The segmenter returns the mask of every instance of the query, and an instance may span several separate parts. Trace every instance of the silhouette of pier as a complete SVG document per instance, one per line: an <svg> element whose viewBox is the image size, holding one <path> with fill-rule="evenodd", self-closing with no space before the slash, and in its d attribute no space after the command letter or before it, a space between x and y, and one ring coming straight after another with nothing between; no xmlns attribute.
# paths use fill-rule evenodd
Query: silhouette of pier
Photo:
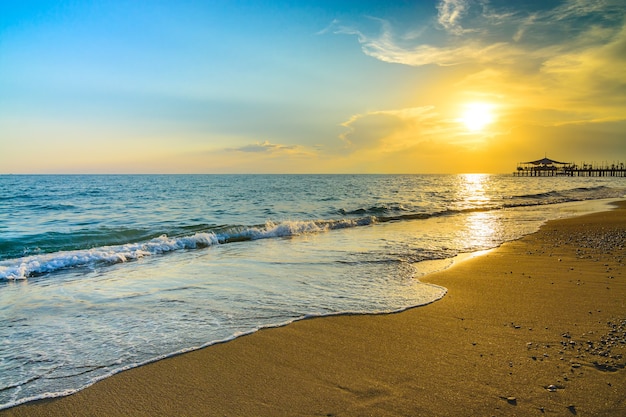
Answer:
<svg viewBox="0 0 626 417"><path fill-rule="evenodd" d="M560 162L545 157L536 161L522 162L518 163L517 170L513 174L514 176L525 177L552 177L556 176L583 177L626 177L626 164L623 162L614 162L609 164L608 162L599 163L585 163L577 164L569 162Z"/></svg>

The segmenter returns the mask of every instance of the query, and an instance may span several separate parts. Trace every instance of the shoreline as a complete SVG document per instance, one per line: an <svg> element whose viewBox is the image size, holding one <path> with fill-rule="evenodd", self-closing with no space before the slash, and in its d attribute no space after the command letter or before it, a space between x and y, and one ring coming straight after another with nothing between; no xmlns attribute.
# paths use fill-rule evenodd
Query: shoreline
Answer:
<svg viewBox="0 0 626 417"><path fill-rule="evenodd" d="M447 294L436 302L395 313L379 315L339 315L301 320L282 327L270 328L116 374L70 396L30 402L0 411L0 415L331 415L576 415L618 415L626 412L624 357L626 353L626 292L624 266L626 231L626 202L620 202L617 209L547 222L538 232L507 243L480 256L457 262L450 268L419 278L423 282L446 287ZM599 350L608 337L621 337L609 352Z"/></svg>

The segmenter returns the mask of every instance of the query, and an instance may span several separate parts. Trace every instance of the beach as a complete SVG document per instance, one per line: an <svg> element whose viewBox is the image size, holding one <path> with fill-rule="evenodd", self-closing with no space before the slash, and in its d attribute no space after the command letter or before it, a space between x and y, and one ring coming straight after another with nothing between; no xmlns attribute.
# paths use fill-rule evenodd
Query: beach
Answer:
<svg viewBox="0 0 626 417"><path fill-rule="evenodd" d="M0 411L0 416L111 416L115 415L224 416L385 416L548 415L615 416L626 415L626 276L624 269L626 233L626 204L621 202L615 210L548 222L541 230L481 255L459 262L447 270L422 277L422 281L446 287L449 291L442 300L395 314L377 315L346 315L303 320L284 327L265 329L246 336L116 374L70 396L35 402Z"/></svg>

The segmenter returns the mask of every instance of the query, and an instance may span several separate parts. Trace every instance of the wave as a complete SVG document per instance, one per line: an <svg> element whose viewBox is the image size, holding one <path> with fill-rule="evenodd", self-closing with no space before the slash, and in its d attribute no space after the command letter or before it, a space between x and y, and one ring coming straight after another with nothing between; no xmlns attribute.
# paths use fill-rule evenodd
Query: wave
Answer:
<svg viewBox="0 0 626 417"><path fill-rule="evenodd" d="M235 225L213 226L201 225L184 227L180 230L195 231L192 235L172 236L164 234L142 241L111 245L106 245L85 249L64 250L65 245L75 245L81 242L90 242L106 232L93 233L81 232L78 237L67 234L46 233L40 237L43 242L51 242L42 249L37 248L36 253L12 259L0 260L0 279L16 280L39 276L70 268L90 267L128 262L142 258L181 250L200 249L220 244L321 233L336 230L371 225L377 223L425 219L435 216L449 215L472 210L448 210L443 212L430 214L424 213L415 213L398 216L368 216L349 219L274 222L268 221L265 225L247 226ZM106 233L113 234L116 238L125 237L130 239L145 236L148 232L140 230L126 230L114 231L107 229ZM57 251L45 250L50 248L57 244ZM110 236L104 240L114 238Z"/></svg>
<svg viewBox="0 0 626 417"><path fill-rule="evenodd" d="M101 264L114 264L138 259L144 257L184 249L210 246L218 242L214 234L197 234L192 236L183 238L169 238L164 235L144 243L139 243L104 247L82 250L53 252L49 254L29 256L15 260L0 261L0 278L9 279L23 279L57 271L63 269Z"/></svg>
<svg viewBox="0 0 626 417"><path fill-rule="evenodd" d="M394 204L390 205L373 206L368 208L360 208L352 210L339 209L338 212L339 214L349 216L356 215L360 216L367 215L373 215L378 216L384 214L396 212L405 212L410 210L399 204Z"/></svg>
<svg viewBox="0 0 626 417"><path fill-rule="evenodd" d="M164 233L141 229L100 227L93 229L82 229L71 232L46 232L38 234L21 236L19 240L8 237L0 237L0 260L21 257L29 255L38 255L61 251L67 251L104 246L120 245L145 241L158 237ZM197 231L193 230L185 234Z"/></svg>
<svg viewBox="0 0 626 417"><path fill-rule="evenodd" d="M256 226L234 225L215 226L203 224L178 227L169 234L159 234L145 230L109 230L80 232L76 235L62 235L45 234L40 236L42 243L49 242L48 246L38 247L23 256L0 261L0 279L15 280L38 276L69 268L92 267L97 265L121 263L180 250L204 248L220 244L271 238L294 236L396 221L422 220L434 217L449 216L474 212L484 212L501 209L606 198L622 197L624 191L600 186L588 188L577 188L559 192L555 191L517 196L507 202L482 207L452 208L434 212L412 212L401 205L393 206L379 206L348 211L340 210L346 217L341 219L289 221L275 223L271 221ZM95 241L97 247L67 249L73 246ZM0 240L0 249L6 249L15 243ZM9 254L18 252L13 247ZM113 240L121 243L109 244ZM36 239L29 243L37 244ZM22 248L25 242L21 240Z"/></svg>
<svg viewBox="0 0 626 417"><path fill-rule="evenodd" d="M607 197L614 197L616 192L621 191L605 186L597 186L595 187L578 187L570 189L558 191L554 190L545 192L512 196L511 199L516 200L538 200L538 204L551 204L558 202L575 201L591 199L599 199Z"/></svg>
<svg viewBox="0 0 626 417"><path fill-rule="evenodd" d="M531 194L526 194L517 196L513 196L512 199L541 199L556 198L562 196L560 195L562 194L557 191L548 191L550 192L546 192Z"/></svg>
<svg viewBox="0 0 626 417"><path fill-rule="evenodd" d="M204 248L220 244L278 237L286 237L310 233L318 233L330 230L361 226L374 223L375 218L363 218L326 221L294 221L278 223L268 222L263 226L233 226L217 228L213 231L205 232L197 232L193 235L178 237L170 237L166 235L162 235L144 242L129 243L120 245L104 246L95 248L53 252L0 261L0 279L14 280L43 275L65 269L127 262L150 256L163 254L180 250Z"/></svg>

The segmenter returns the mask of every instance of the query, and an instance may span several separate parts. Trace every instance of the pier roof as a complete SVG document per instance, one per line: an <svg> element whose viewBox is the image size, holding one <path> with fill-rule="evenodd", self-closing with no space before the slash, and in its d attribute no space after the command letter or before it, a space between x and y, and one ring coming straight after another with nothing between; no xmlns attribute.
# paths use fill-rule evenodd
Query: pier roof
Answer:
<svg viewBox="0 0 626 417"><path fill-rule="evenodd" d="M543 158L535 161L523 162L523 164L542 165L567 165L571 163L566 162L561 162L550 159L546 157Z"/></svg>

